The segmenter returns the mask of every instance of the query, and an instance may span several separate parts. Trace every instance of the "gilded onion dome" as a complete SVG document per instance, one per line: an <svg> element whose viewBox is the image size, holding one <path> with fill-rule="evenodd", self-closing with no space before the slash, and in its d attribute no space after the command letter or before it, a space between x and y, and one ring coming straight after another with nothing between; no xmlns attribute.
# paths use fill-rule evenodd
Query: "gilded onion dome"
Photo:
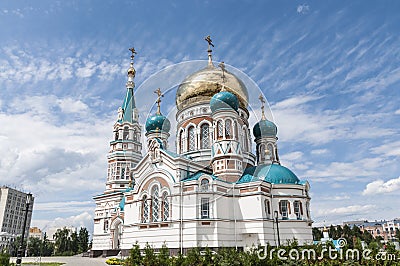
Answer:
<svg viewBox="0 0 400 266"><path fill-rule="evenodd" d="M225 70L222 73L221 69L217 68L212 64L210 64L205 68L200 70L190 75L180 84L176 94L176 103L178 110L180 110L194 103L201 102L208 102L211 100L212 96L224 89L234 94L238 98L240 107L247 108L248 102L248 95L247 88L241 80L233 74Z"/></svg>

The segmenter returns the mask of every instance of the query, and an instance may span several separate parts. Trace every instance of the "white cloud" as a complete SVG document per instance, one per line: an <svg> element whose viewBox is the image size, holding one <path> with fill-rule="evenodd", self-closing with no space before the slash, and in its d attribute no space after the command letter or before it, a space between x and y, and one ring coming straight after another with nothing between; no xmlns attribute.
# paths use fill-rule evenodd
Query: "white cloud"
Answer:
<svg viewBox="0 0 400 266"><path fill-rule="evenodd" d="M377 147L371 148L371 151L376 154L381 154L387 156L400 156L400 141L392 141L394 142L390 142Z"/></svg>
<svg viewBox="0 0 400 266"><path fill-rule="evenodd" d="M93 231L93 215L86 211L81 213L77 215L70 216L65 218L61 217L58 217L52 220L33 220L31 226L31 227L35 226L44 230L45 231L48 229L54 228L67 227L75 227L77 228L82 227L86 227L91 234Z"/></svg>
<svg viewBox="0 0 400 266"><path fill-rule="evenodd" d="M368 184L367 185L365 189L362 193L364 195L371 195L378 194L391 193L400 190L400 177L399 177L395 179L391 179L385 182L382 180L377 180L372 182Z"/></svg>
<svg viewBox="0 0 400 266"><path fill-rule="evenodd" d="M62 99L58 99L57 102L62 112L67 113L80 113L85 112L89 109L87 105L81 101L70 98L64 98Z"/></svg>
<svg viewBox="0 0 400 266"><path fill-rule="evenodd" d="M399 109L395 111L396 116L397 115L400 115L400 109Z"/></svg>
<svg viewBox="0 0 400 266"><path fill-rule="evenodd" d="M308 13L309 10L309 6L305 4L301 5L300 4L297 8L297 13L301 14L305 14Z"/></svg>
<svg viewBox="0 0 400 266"><path fill-rule="evenodd" d="M312 150L310 153L313 155L318 155L327 154L329 151L326 149L314 149L316 150Z"/></svg>
<svg viewBox="0 0 400 266"><path fill-rule="evenodd" d="M375 205L371 205L367 204L369 205L352 205L344 207L340 207L331 209L320 209L317 211L318 215L341 215L352 214L350 215L360 214L373 211L376 207Z"/></svg>
<svg viewBox="0 0 400 266"><path fill-rule="evenodd" d="M77 77L86 78L91 77L96 71L97 70L96 63L91 61L86 61L84 66L80 67L76 70L76 73Z"/></svg>

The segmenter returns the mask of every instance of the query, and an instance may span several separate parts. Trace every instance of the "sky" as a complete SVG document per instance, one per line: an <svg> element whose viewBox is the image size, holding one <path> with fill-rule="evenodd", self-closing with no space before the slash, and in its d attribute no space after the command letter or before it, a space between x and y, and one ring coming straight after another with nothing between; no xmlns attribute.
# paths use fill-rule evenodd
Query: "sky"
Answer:
<svg viewBox="0 0 400 266"><path fill-rule="evenodd" d="M91 231L94 208L93 196L102 193L105 188L109 142L112 138L112 128L125 93L126 71L129 66L130 47L134 46L138 53L135 59L137 93L145 95L137 100L143 121L154 103L153 86L170 89L169 79L178 80L187 73L178 67L184 62L202 62L207 58L205 36L211 35L214 43L213 60L226 62L230 70L241 71L240 77L256 83L269 102L269 116L278 126L278 146L282 165L287 166L302 180L308 180L311 186L311 209L314 225L335 224L358 219L379 220L399 217L400 175L400 89L400 29L400 1L118 1L5 1L0 2L0 152L0 184L32 192L35 197L32 225L44 229L56 226L85 226ZM163 105L164 113L173 114L175 95L171 89L166 95ZM257 122L257 105L251 105L254 110L250 122ZM159 72L168 74L166 79L151 79ZM169 66L169 72L161 72Z"/></svg>

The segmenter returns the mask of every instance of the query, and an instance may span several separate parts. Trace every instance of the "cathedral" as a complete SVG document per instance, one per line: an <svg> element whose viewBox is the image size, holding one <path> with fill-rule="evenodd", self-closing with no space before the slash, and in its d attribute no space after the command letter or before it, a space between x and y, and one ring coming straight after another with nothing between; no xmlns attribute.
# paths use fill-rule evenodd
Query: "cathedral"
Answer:
<svg viewBox="0 0 400 266"><path fill-rule="evenodd" d="M176 93L176 128L171 132L171 122L162 113L161 103L162 91L157 89L157 111L149 117L144 125L139 124L139 114L135 101L135 87L134 48L130 49L132 53L130 66L127 72L126 94L113 127L113 138L110 142L106 183L104 193L94 196L95 208L92 256L127 254L136 242L142 249L147 243L157 249L165 243L172 253L183 252L193 247L208 247L214 249L221 247L232 247L243 249L266 244L279 245L295 239L301 244L312 243L312 221L310 215L309 183L301 180L290 170L282 165L278 155L277 126L266 118L264 111L264 98L260 95L262 114L261 120L253 126L249 124L250 114L248 110L249 95L245 84L235 75L226 70L222 62L216 67L212 61L211 40L208 36L208 63L204 63L204 68L187 76L180 84ZM176 134L176 147L168 147L169 134ZM146 141L142 143L142 126ZM142 145L147 145L145 154Z"/></svg>

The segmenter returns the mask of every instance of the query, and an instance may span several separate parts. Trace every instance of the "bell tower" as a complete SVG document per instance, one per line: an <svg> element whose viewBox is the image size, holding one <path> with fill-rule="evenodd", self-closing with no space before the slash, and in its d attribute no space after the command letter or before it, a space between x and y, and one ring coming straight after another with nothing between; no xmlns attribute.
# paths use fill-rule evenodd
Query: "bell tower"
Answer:
<svg viewBox="0 0 400 266"><path fill-rule="evenodd" d="M124 191L129 186L130 178L130 170L142 159L141 126L139 123L139 115L136 107L134 95L134 89L135 85L134 80L136 72L134 68L134 59L136 52L134 48L131 48L131 59L130 66L127 72L128 79L126 85L126 94L122 106L118 108L118 115L116 123L114 124L113 139L110 143L110 149L107 157L108 161L108 166L106 188L105 193L119 191Z"/></svg>

